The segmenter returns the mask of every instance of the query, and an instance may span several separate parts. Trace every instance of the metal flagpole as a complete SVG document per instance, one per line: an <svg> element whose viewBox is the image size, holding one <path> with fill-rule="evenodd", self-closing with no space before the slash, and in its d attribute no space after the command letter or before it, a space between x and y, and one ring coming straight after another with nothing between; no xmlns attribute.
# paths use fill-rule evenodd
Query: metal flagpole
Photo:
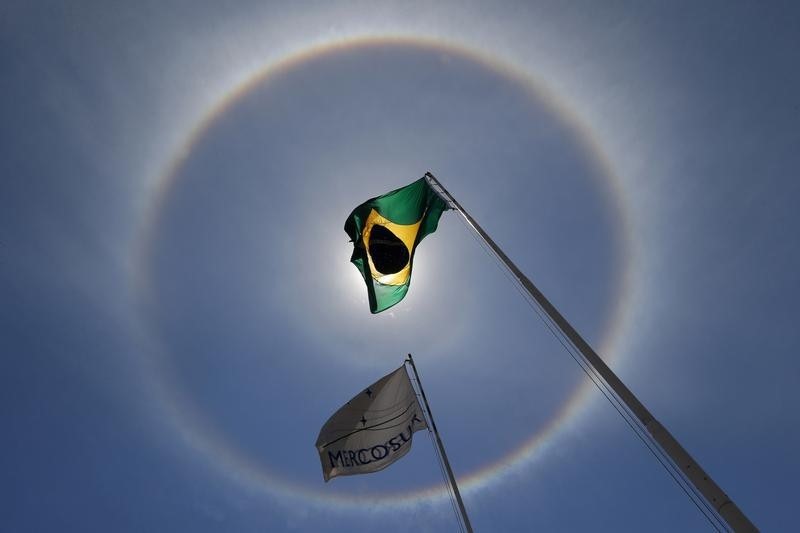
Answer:
<svg viewBox="0 0 800 533"><path fill-rule="evenodd" d="M430 421L432 430L434 434L436 443L443 461L449 480L455 496L462 519L468 533L473 533L472 527L470 522L462 499L441 439L437 430L436 425L416 368L412 355L409 352L407 361L411 366L421 394L426 412Z"/></svg>
<svg viewBox="0 0 800 533"><path fill-rule="evenodd" d="M732 530L739 532L754 532L758 530L755 526L677 441L664 426L660 424L638 399L528 278L518 268L469 214L461 206L431 173L427 172L425 176L436 192L449 204L461 214L467 222L500 259L543 310L634 415L663 450L714 510L719 514Z"/></svg>

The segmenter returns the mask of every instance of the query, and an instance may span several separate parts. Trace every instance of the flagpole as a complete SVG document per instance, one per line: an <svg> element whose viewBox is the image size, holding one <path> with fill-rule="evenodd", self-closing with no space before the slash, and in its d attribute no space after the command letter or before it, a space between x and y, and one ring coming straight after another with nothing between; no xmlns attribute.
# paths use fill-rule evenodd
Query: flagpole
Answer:
<svg viewBox="0 0 800 533"><path fill-rule="evenodd" d="M484 241L513 274L528 293L578 350L587 362L597 372L632 413L706 501L722 518L733 531L751 532L758 531L756 527L718 485L711 478L669 432L647 409L531 281L511 260L471 216L462 207L433 174L427 172L425 176L436 192L452 207L458 211L472 228Z"/></svg>
<svg viewBox="0 0 800 533"><path fill-rule="evenodd" d="M462 519L468 533L473 533L472 527L470 522L452 470L439 434L418 373L413 358L409 352L407 361L411 366L421 394L426 412L431 424L431 427L434 434L436 443L443 461L449 480L451 486L453 490Z"/></svg>

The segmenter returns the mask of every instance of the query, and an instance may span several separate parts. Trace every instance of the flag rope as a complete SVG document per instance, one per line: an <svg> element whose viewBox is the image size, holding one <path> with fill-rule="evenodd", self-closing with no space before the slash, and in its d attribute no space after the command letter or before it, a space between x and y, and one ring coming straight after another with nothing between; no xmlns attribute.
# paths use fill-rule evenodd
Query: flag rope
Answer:
<svg viewBox="0 0 800 533"><path fill-rule="evenodd" d="M437 461L438 466L444 482L452 510L454 514L459 531L463 533L465 531L462 518L458 510L456 499L447 477L443 460L435 442L435 438L432 431L428 428L428 434L431 444L432 444Z"/></svg>

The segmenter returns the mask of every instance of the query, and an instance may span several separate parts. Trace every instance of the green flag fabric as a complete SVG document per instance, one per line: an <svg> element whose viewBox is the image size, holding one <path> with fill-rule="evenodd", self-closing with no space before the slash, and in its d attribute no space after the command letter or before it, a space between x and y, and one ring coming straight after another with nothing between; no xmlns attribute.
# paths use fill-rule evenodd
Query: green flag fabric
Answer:
<svg viewBox="0 0 800 533"><path fill-rule="evenodd" d="M351 261L360 271L367 285L370 307L373 314L386 310L403 299L410 285L414 253L417 246L424 237L436 230L440 216L448 207L445 201L434 191L424 177L406 186L368 200L354 209L343 227L355 245Z"/></svg>

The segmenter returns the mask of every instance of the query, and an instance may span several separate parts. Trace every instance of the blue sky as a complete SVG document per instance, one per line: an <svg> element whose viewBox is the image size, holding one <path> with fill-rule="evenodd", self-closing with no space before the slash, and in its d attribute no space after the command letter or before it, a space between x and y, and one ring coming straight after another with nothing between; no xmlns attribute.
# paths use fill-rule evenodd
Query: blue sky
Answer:
<svg viewBox="0 0 800 533"><path fill-rule="evenodd" d="M800 443L797 287L800 264L797 212L800 78L794 68L799 14L787 4L529 3L307 3L290 7L260 2L231 5L144 2L136 5L7 4L0 19L0 110L0 349L2 529L12 531L453 531L455 523L428 437L418 432L412 452L384 472L323 482L313 441L328 416L362 388L400 365L407 351L414 354L476 531L705 531L711 527L583 374L454 212L444 214L439 229L418 248L409 296L389 312L372 316L342 227L353 206L433 171L755 523L764 530L789 530Z"/></svg>

